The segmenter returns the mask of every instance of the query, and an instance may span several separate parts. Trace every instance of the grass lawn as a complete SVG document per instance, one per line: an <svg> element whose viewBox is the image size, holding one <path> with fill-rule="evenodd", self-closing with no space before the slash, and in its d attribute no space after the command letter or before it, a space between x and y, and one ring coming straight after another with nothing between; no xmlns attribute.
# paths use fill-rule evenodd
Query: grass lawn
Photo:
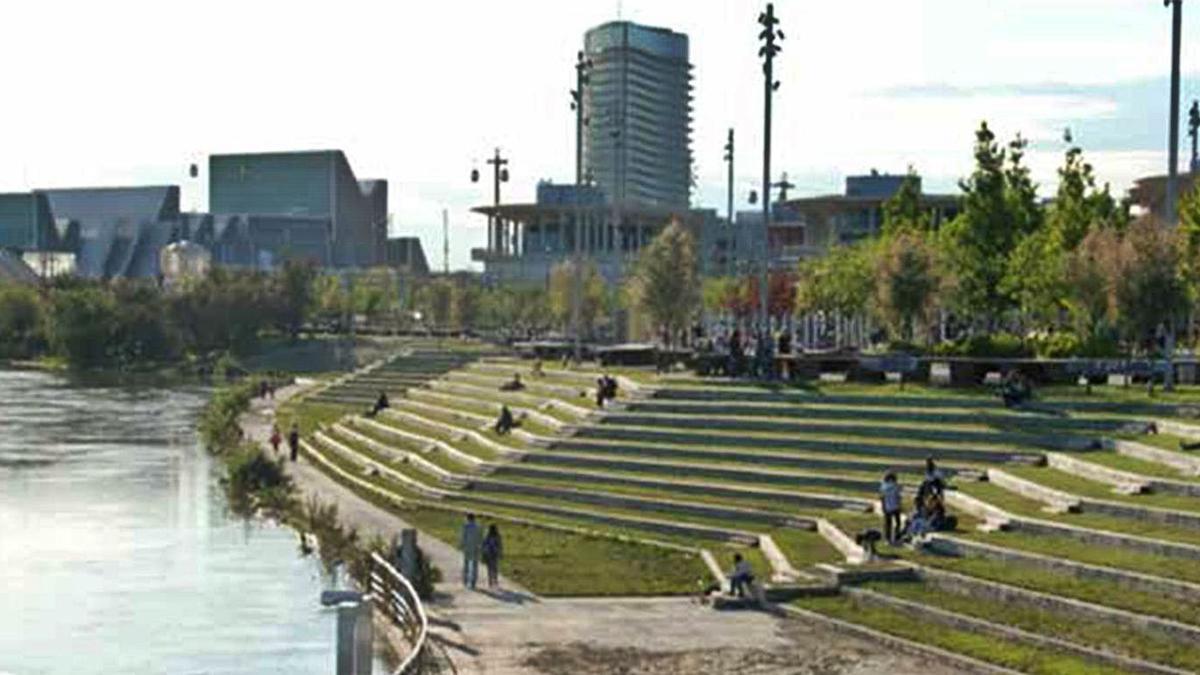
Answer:
<svg viewBox="0 0 1200 675"><path fill-rule="evenodd" d="M441 450L436 448L428 452L424 450L426 444L418 441L405 439L372 429L366 426L349 427L354 431L384 445L413 453L439 467L448 471L461 474L473 468L454 459Z"/></svg>
<svg viewBox="0 0 1200 675"><path fill-rule="evenodd" d="M793 602L796 606L825 615L872 628L893 635L940 648L1006 667L1037 675L1084 675L1118 673L1123 671L1104 667L1063 653L951 627L944 624L926 620L907 612L841 595L836 596L803 598Z"/></svg>
<svg viewBox="0 0 1200 675"><path fill-rule="evenodd" d="M408 421L382 415L375 420L381 424L429 438L445 441L460 450L484 460L494 460L500 455L490 447L480 444L470 437L460 436L459 432L449 431L436 427L413 423ZM506 444L519 448L521 444L518 439L512 439L512 443L506 440Z"/></svg>
<svg viewBox="0 0 1200 675"><path fill-rule="evenodd" d="M1034 634L1050 636L1077 644L1108 650L1115 653L1191 670L1200 669L1200 650L1186 648L1185 644L1148 631L1072 613L1041 608L1033 604L1018 601L998 602L982 601L977 597L922 582L871 582L863 587L892 596L996 623L1015 627Z"/></svg>
<svg viewBox="0 0 1200 675"><path fill-rule="evenodd" d="M819 563L839 563L844 561L843 556L817 532L800 530L789 528L779 528L770 531L770 535L795 569L803 571L804 568Z"/></svg>
<svg viewBox="0 0 1200 675"><path fill-rule="evenodd" d="M1029 499L987 483L973 483L959 487L964 493L1017 515L1081 527L1200 546L1200 529L1191 528L1092 513L1064 514L1053 514L1042 511L1043 503Z"/></svg>
<svg viewBox="0 0 1200 675"><path fill-rule="evenodd" d="M1195 455L1182 450L1180 443L1186 440L1181 437L1165 433L1156 433L1154 434L1118 434L1117 437L1123 440L1127 440L1150 446L1191 456Z"/></svg>
<svg viewBox="0 0 1200 675"><path fill-rule="evenodd" d="M974 556L959 557L945 556L903 549L900 555L911 562L1053 595L1073 598L1092 603L1175 620L1200 626L1200 609L1166 595L1137 591L1115 582L1092 578L1078 577L1068 573L1049 570L1016 561L1006 561ZM1006 542L996 541L997 546Z"/></svg>
<svg viewBox="0 0 1200 675"><path fill-rule="evenodd" d="M1200 583L1200 567L1191 559L1164 556L1121 548L1090 545L1067 536L1037 535L1018 532L1004 532L986 533L975 531L965 531L957 535L974 541L1089 564L1117 568L1172 579Z"/></svg>
<svg viewBox="0 0 1200 675"><path fill-rule="evenodd" d="M1129 472L1149 477L1176 480L1195 480L1196 476L1188 476L1176 469L1169 466L1121 454L1115 451L1098 451L1079 455L1079 459L1103 465L1115 469Z"/></svg>
<svg viewBox="0 0 1200 675"><path fill-rule="evenodd" d="M1188 511L1200 511L1200 497L1164 494L1128 495L1113 493L1111 485L1079 477L1058 469L1038 467L1022 467L1015 466L1004 468L1010 473L1050 488L1061 490L1078 496L1118 502L1147 507Z"/></svg>
<svg viewBox="0 0 1200 675"><path fill-rule="evenodd" d="M315 403L303 401L297 402L288 401L280 405L276 412L276 417L282 433L286 434L292 423L297 422L301 435L307 437L320 426L332 424L353 411L357 407L334 404Z"/></svg>
<svg viewBox="0 0 1200 675"><path fill-rule="evenodd" d="M599 536L567 532L484 517L482 524L498 523L504 542L504 556L501 563L501 572L536 594L544 596L607 596L694 594L711 582L711 575L698 554ZM461 513L425 508L402 508L396 514L421 530L449 543L456 543L463 520Z"/></svg>

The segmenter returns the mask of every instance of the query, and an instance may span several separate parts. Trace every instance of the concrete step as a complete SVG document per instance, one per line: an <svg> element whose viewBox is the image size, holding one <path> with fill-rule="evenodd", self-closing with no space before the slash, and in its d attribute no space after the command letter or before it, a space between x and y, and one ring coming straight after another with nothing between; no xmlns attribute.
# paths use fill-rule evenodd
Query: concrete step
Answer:
<svg viewBox="0 0 1200 675"><path fill-rule="evenodd" d="M881 443L772 436L748 436L708 432L621 426L603 424L580 428L572 439L600 439L634 444L640 442L681 444L723 449L734 448L785 449L819 452L845 453L902 459L923 459L930 456L943 460L989 463L1021 462L1039 464L1044 462L1044 457L1039 453L982 448L918 445L893 445Z"/></svg>
<svg viewBox="0 0 1200 675"><path fill-rule="evenodd" d="M802 508L828 508L854 510L865 512L870 511L875 501L867 497L858 497L824 493L811 493L689 480L681 480L682 476L678 474L676 479L666 480L642 475L618 474L601 471L575 471L533 466L523 463L513 463L500 468L492 474L492 478L505 479L511 476L550 481L564 481L581 487L587 486L602 490L611 485L643 489L668 495L683 497L690 494L733 499L747 499L776 502Z"/></svg>

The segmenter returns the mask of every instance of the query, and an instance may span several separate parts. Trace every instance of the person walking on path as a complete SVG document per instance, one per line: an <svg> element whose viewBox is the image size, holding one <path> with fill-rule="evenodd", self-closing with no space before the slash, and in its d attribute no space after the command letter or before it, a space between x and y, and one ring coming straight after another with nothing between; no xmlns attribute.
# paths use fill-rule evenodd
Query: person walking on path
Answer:
<svg viewBox="0 0 1200 675"><path fill-rule="evenodd" d="M887 542L894 545L901 535L901 529L900 516L902 505L901 488L894 472L889 471L885 476L880 488L880 498L884 519L884 535Z"/></svg>
<svg viewBox="0 0 1200 675"><path fill-rule="evenodd" d="M282 435L277 423L272 426L272 431L269 440L274 455L278 455L280 445L282 442Z"/></svg>
<svg viewBox="0 0 1200 675"><path fill-rule="evenodd" d="M463 557L462 575L464 587L474 590L476 586L478 571L478 566L482 545L482 534L474 514L469 513L461 531L460 546Z"/></svg>
<svg viewBox="0 0 1200 675"><path fill-rule="evenodd" d="M300 435L297 422L293 422L288 434L288 440L290 455L290 459L293 463L297 461L299 449Z"/></svg>
<svg viewBox="0 0 1200 675"><path fill-rule="evenodd" d="M499 584L499 565L503 552L502 540L497 525L493 523L489 525L487 532L482 544L482 558L487 568L488 584L489 588L496 588Z"/></svg>

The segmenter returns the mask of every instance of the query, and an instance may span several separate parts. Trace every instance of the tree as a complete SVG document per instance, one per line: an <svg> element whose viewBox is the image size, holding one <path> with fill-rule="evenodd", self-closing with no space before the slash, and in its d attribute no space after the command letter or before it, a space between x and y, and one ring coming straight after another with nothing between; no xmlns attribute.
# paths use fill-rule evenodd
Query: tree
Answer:
<svg viewBox="0 0 1200 675"><path fill-rule="evenodd" d="M300 329L308 318L312 309L314 290L313 283L317 273L314 263L286 260L277 274L276 280L279 299L278 327L280 331L287 335L294 341L298 337Z"/></svg>
<svg viewBox="0 0 1200 675"><path fill-rule="evenodd" d="M920 179L911 165L897 192L882 205L882 234L887 236L901 232L922 232L930 229L932 222L929 211L923 206Z"/></svg>
<svg viewBox="0 0 1200 675"><path fill-rule="evenodd" d="M43 310L41 301L36 290L28 286L13 284L0 284L0 358L26 358L32 356L44 340L42 330Z"/></svg>
<svg viewBox="0 0 1200 675"><path fill-rule="evenodd" d="M1011 295L1003 285L1007 271L1009 258L1022 238L1038 229L1041 217L1036 198L1036 187L1030 179L1028 169L1022 162L1026 143L1019 135L1008 147L1008 153L1000 149L985 121L977 131L974 153L975 169L969 178L959 183L964 194L961 213L942 229L942 242L956 283L955 306L974 321L991 326L1013 303Z"/></svg>
<svg viewBox="0 0 1200 675"><path fill-rule="evenodd" d="M1123 238L1115 277L1116 281L1114 297L1119 323L1127 338L1135 343L1146 344L1152 343L1159 329L1165 329L1168 354L1173 349L1173 332L1186 310L1188 298L1186 284L1182 273L1181 246L1176 232L1161 225L1150 218L1142 218L1134 223Z"/></svg>
<svg viewBox="0 0 1200 675"><path fill-rule="evenodd" d="M109 353L110 341L114 333L117 308L112 296L98 286L92 286L60 290L52 294L47 316L47 335L52 352L66 360L72 367L79 368L95 367L105 363Z"/></svg>
<svg viewBox="0 0 1200 675"><path fill-rule="evenodd" d="M942 284L940 262L934 248L922 233L903 231L885 239L879 252L875 276L875 303L881 317L895 336L912 343L917 323L926 324L932 321L939 289Z"/></svg>
<svg viewBox="0 0 1200 675"><path fill-rule="evenodd" d="M444 328L449 325L451 318L452 295L453 293L452 282L448 279L440 277L429 280L417 289L414 299L414 305L421 314L424 321L429 325Z"/></svg>
<svg viewBox="0 0 1200 675"><path fill-rule="evenodd" d="M738 308L741 280L732 276L721 276L704 278L701 294L702 298L702 305L705 311L716 314L726 312L740 315Z"/></svg>
<svg viewBox="0 0 1200 675"><path fill-rule="evenodd" d="M580 329L583 335L592 336L600 320L611 308L606 283L593 262L587 262L581 267L580 286ZM568 331L572 317L575 277L575 267L572 261L567 260L557 264L552 268L547 291L550 315L564 332Z"/></svg>
<svg viewBox="0 0 1200 675"><path fill-rule="evenodd" d="M1122 272L1120 267L1121 235L1113 228L1097 228L1090 231L1075 249L1065 256L1064 271L1065 305L1075 333L1082 338L1097 337L1104 326L1111 324L1116 315L1114 290L1118 275Z"/></svg>
<svg viewBox="0 0 1200 675"><path fill-rule="evenodd" d="M701 304L701 285L698 271L694 236L677 220L673 220L641 253L629 281L628 291L631 304L646 314L657 327L669 336L676 335L689 324Z"/></svg>
<svg viewBox="0 0 1200 675"><path fill-rule="evenodd" d="M802 261L799 266L796 285L795 308L799 313L814 312L830 315L837 314L850 316L868 311L870 300L873 290L873 267L875 252L873 246L867 242L852 245L832 247L825 256Z"/></svg>
<svg viewBox="0 0 1200 675"><path fill-rule="evenodd" d="M468 331L474 326L477 319L479 304L479 288L477 284L466 278L460 278L453 281L451 285L450 303L448 323L461 331Z"/></svg>

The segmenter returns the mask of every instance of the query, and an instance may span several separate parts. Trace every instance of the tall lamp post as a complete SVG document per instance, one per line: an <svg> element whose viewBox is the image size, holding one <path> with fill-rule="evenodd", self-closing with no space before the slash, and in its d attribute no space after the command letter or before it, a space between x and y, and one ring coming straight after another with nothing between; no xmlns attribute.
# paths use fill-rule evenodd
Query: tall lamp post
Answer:
<svg viewBox="0 0 1200 675"><path fill-rule="evenodd" d="M1198 145L1198 137L1200 137L1200 101L1193 101L1189 114L1189 134L1191 138L1191 152L1190 171L1193 181L1200 180L1200 148Z"/></svg>
<svg viewBox="0 0 1200 675"><path fill-rule="evenodd" d="M579 51L577 55L576 72L576 86L571 92L571 108L576 114L576 144L575 215L573 263L573 271L571 318L574 361L579 362L582 356L580 331L581 309L582 262L581 258L582 210L581 205L584 176L582 155L583 143L583 129L587 121L584 112L584 92L589 80L589 73L592 67L592 60L586 57L583 51Z"/></svg>
<svg viewBox="0 0 1200 675"><path fill-rule="evenodd" d="M759 50L759 55L763 60L764 88L764 131L762 185L763 209L762 239L759 252L760 260L760 303L762 323L761 331L764 338L771 327L768 304L768 267L769 263L768 236L771 217L770 180L772 112L772 95L781 85L773 76L773 62L776 55L781 51L781 46L776 42L784 40L784 34L778 27L780 22L774 12L773 3L768 3L765 12L759 13L758 22L762 28L759 34L762 45Z"/></svg>
<svg viewBox="0 0 1200 675"><path fill-rule="evenodd" d="M734 154L735 150L734 137L734 128L729 128L727 141L724 147L724 160L727 164L727 201L726 256L727 266L726 273L730 274L733 268L733 252L732 239L734 235L734 219L733 204L734 182Z"/></svg>
<svg viewBox="0 0 1200 675"><path fill-rule="evenodd" d="M1180 115L1180 66L1181 50L1182 0L1164 0L1164 6L1172 6L1172 65L1170 90L1169 162L1168 173L1166 215L1168 225L1176 224L1178 187L1178 162Z"/></svg>

